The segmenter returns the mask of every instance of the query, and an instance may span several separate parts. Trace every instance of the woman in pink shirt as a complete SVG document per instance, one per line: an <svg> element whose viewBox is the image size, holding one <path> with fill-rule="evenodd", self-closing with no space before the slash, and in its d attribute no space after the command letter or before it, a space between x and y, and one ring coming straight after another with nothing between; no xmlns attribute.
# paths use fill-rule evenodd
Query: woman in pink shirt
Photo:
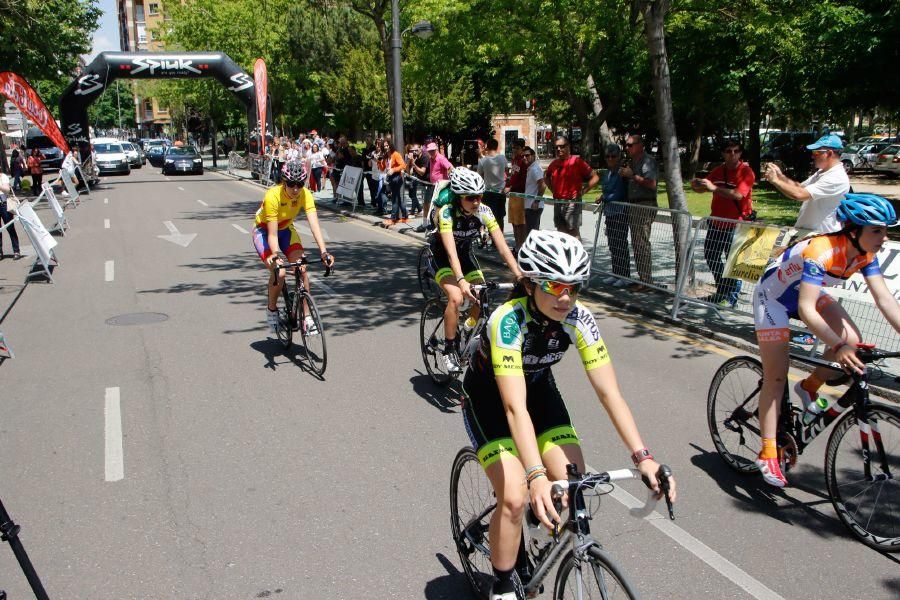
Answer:
<svg viewBox="0 0 900 600"><path fill-rule="evenodd" d="M434 142L430 142L425 148L430 160L430 165L429 180L432 184L436 184L441 181L449 180L449 173L454 167L447 158L439 152L438 145ZM423 222L421 226L417 228L417 231L425 231L427 223L431 213L431 203L435 187L431 186L425 193L423 211Z"/></svg>

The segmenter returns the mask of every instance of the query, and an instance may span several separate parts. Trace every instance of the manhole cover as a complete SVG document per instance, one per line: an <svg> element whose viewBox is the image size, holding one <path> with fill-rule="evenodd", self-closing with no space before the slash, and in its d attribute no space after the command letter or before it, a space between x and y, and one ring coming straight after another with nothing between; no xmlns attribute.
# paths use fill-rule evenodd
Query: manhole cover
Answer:
<svg viewBox="0 0 900 600"><path fill-rule="evenodd" d="M147 312L143 313L131 313L112 317L106 320L106 324L114 326L128 326L150 324L158 323L168 320L169 316L163 313Z"/></svg>

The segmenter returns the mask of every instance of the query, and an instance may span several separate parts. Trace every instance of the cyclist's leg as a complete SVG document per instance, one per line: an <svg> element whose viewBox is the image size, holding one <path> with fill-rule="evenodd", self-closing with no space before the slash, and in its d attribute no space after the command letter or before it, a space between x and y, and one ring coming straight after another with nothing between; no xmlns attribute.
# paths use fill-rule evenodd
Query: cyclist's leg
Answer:
<svg viewBox="0 0 900 600"><path fill-rule="evenodd" d="M447 298L447 305L445 308L444 317L445 339L449 345L455 341L457 332L459 310L464 300L463 294L458 285L454 280L449 268L439 269L435 278Z"/></svg>
<svg viewBox="0 0 900 600"><path fill-rule="evenodd" d="M471 250L465 253L465 258L460 257L461 265L462 269L465 274L465 279L471 284L481 284L485 283L485 277L473 255ZM482 306L478 303L473 303L468 313L468 318L476 321L480 318Z"/></svg>
<svg viewBox="0 0 900 600"><path fill-rule="evenodd" d="M272 253L268 243L268 234L265 227L255 227L252 233L253 244L260 258L264 263L269 271L269 284L267 287L267 308L271 311L277 310L277 302L280 294L284 280L284 270L276 270L274 263L270 266L267 262ZM279 239L281 235L281 231L279 231Z"/></svg>
<svg viewBox="0 0 900 600"><path fill-rule="evenodd" d="M762 293L758 288L754 298L754 316L761 361L763 366L763 381L759 397L759 421L762 444L762 448L757 461L771 461L765 468L760 465L765 480L772 485L784 486L785 481L777 462L777 427L783 394L785 389L789 367L789 344L788 313L784 306L777 302L763 303Z"/></svg>
<svg viewBox="0 0 900 600"><path fill-rule="evenodd" d="M585 463L578 436L573 426L572 421L551 371L547 371L545 375L527 383L528 410L534 424L537 435L538 448L541 454L543 464L548 470L548 475L551 480L567 479L566 464L576 464L581 472L585 472Z"/></svg>
<svg viewBox="0 0 900 600"><path fill-rule="evenodd" d="M305 254L300 238L292 224L287 228L284 242L280 238L279 242L284 244L285 253L289 262L298 262ZM303 283L307 290L311 289L306 267L302 267L301 272ZM303 309L304 315L308 314L308 308L304 305Z"/></svg>

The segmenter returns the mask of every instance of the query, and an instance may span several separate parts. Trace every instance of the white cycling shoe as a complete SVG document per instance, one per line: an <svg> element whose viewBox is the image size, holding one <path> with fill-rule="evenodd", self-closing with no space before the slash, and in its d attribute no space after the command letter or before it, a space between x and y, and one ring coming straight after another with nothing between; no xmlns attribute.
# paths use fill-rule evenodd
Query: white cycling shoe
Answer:
<svg viewBox="0 0 900 600"><path fill-rule="evenodd" d="M277 333L277 328L279 325L280 320L279 317L279 310L271 311L267 309L266 312L266 317L267 323L270 329L271 333Z"/></svg>
<svg viewBox="0 0 900 600"><path fill-rule="evenodd" d="M462 370L454 353L450 353L444 354L444 362L448 373L460 373Z"/></svg>
<svg viewBox="0 0 900 600"><path fill-rule="evenodd" d="M489 600L518 600L515 592L513 591L501 594L495 593L492 586L489 596Z"/></svg>
<svg viewBox="0 0 900 600"><path fill-rule="evenodd" d="M307 315L304 320L304 326L307 336L312 336L319 335L319 331L317 326L312 316Z"/></svg>

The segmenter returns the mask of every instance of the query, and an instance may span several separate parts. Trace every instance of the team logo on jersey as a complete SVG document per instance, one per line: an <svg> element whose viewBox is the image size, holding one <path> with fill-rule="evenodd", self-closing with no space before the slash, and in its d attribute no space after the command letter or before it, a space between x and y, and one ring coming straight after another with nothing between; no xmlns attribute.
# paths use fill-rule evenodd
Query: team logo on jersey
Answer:
<svg viewBox="0 0 900 600"><path fill-rule="evenodd" d="M547 345L547 349L550 350L557 350L559 347L560 343L559 339L558 339L554 337L550 339L549 338Z"/></svg>
<svg viewBox="0 0 900 600"><path fill-rule="evenodd" d="M504 355L502 358L502 362L513 362L514 360L513 356L509 355Z"/></svg>

